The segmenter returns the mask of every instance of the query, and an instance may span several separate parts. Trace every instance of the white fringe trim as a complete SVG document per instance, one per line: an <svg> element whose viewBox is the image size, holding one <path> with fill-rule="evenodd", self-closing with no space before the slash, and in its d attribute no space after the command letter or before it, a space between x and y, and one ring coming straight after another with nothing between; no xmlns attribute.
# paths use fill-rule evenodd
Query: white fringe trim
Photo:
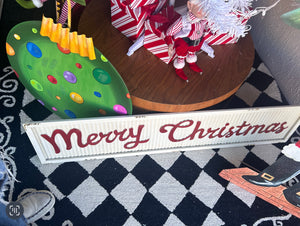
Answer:
<svg viewBox="0 0 300 226"><path fill-rule="evenodd" d="M252 10L251 8L253 0L226 0L228 1L220 0L200 0L199 3L204 12L207 19L209 28L210 28L212 33L220 34L224 33L228 33L232 37L244 37L252 27L243 23L243 18L249 18L256 15L260 13L264 16L268 10L272 8L277 5L280 0L278 0L272 5L268 7L258 7ZM242 17L238 17L238 15Z"/></svg>
<svg viewBox="0 0 300 226"><path fill-rule="evenodd" d="M282 152L285 156L294 160L295 161L300 162L300 148L295 145L297 144L290 144L286 146L284 146L284 147L282 151Z"/></svg>

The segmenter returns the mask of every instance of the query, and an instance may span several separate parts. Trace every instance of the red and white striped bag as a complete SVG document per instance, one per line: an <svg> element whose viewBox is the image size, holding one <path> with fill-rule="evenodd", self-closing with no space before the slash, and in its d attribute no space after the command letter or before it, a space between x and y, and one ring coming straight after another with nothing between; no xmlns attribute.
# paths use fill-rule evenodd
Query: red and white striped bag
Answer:
<svg viewBox="0 0 300 226"><path fill-rule="evenodd" d="M233 37L226 33L218 34L214 34L208 30L204 33L204 38L208 45L214 45L229 44L233 44L238 42L239 38L240 37ZM243 18L242 20L242 24L245 25L248 21L250 18L250 17L248 18ZM241 17L241 15L237 15L237 17Z"/></svg>
<svg viewBox="0 0 300 226"><path fill-rule="evenodd" d="M111 19L112 25L116 28L127 37L134 41L143 33L145 28L144 24L147 18L152 14L160 10L165 4L167 0L156 0L156 2L152 4L143 6L142 7L132 8L128 6L126 1L118 0L111 0Z"/></svg>
<svg viewBox="0 0 300 226"><path fill-rule="evenodd" d="M173 7L167 7L157 14L150 17L145 23L145 30L144 47L149 51L166 63L170 63L176 56L175 54L171 57L169 57L168 50L168 45L166 44L165 37L165 33L169 26L176 20L181 16L173 10ZM161 20L160 21L159 16L161 16Z"/></svg>
<svg viewBox="0 0 300 226"><path fill-rule="evenodd" d="M125 0L126 4L127 5L132 8L136 8L144 6L153 4L159 1L157 0Z"/></svg>

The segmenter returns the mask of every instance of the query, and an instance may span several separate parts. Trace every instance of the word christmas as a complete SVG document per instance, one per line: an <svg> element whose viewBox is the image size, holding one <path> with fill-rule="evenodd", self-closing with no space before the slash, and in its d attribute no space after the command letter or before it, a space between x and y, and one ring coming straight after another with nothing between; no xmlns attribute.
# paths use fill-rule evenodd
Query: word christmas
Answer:
<svg viewBox="0 0 300 226"><path fill-rule="evenodd" d="M279 134L288 128L287 122L277 122L266 125L267 124L252 124L244 120L240 125L231 125L230 123L226 123L221 127L211 128L213 127L201 127L202 122L189 119L173 124L165 124L160 127L156 133L165 134L168 136L161 138L168 142L180 142L189 140L191 141L196 139L200 140L204 138L213 139L228 138L242 136L273 133L274 134ZM108 143L121 142L124 149L135 149L141 144L150 142L151 138L144 135L145 125L137 125L139 126L120 130L115 129L115 130L104 132L94 132L90 133L85 136L83 135L83 131L77 128L73 128L66 132L61 129L55 129L50 136L46 134L41 134L41 137L51 144L56 154L60 153L65 148L67 150L71 150L73 146L77 146L81 148L97 145L103 143ZM58 137L60 137L63 142L57 143ZM76 138L76 143L72 143L72 137Z"/></svg>

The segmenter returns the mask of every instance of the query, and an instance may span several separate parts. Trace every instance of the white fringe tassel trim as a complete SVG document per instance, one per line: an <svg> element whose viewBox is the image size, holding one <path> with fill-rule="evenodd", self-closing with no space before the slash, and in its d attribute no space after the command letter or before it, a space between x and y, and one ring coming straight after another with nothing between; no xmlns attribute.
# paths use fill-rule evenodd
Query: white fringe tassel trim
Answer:
<svg viewBox="0 0 300 226"><path fill-rule="evenodd" d="M284 146L284 147L282 151L282 152L285 156L294 160L295 161L300 162L300 148L294 144L290 144L286 146Z"/></svg>

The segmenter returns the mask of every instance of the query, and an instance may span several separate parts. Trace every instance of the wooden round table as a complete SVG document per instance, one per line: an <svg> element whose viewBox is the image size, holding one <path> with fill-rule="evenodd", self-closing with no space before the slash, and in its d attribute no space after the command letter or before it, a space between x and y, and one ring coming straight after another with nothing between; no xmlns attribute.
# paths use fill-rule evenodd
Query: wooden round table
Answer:
<svg viewBox="0 0 300 226"><path fill-rule="evenodd" d="M187 65L184 69L189 79L188 83L179 78L175 73L172 63L166 64L142 46L131 56L126 55L128 48L134 43L126 37L111 25L110 12L110 0L93 0L87 6L83 12L79 21L78 32L93 38L94 44L114 66L122 77L130 93L133 105L136 109L149 111L166 112L183 112L197 110L209 107L221 102L235 93L248 75L252 66L254 58L254 46L250 35L240 39L237 44L217 45L212 47L215 52L215 58L210 58L206 53L202 52L198 54L198 64L204 71L202 75L192 72Z"/></svg>

